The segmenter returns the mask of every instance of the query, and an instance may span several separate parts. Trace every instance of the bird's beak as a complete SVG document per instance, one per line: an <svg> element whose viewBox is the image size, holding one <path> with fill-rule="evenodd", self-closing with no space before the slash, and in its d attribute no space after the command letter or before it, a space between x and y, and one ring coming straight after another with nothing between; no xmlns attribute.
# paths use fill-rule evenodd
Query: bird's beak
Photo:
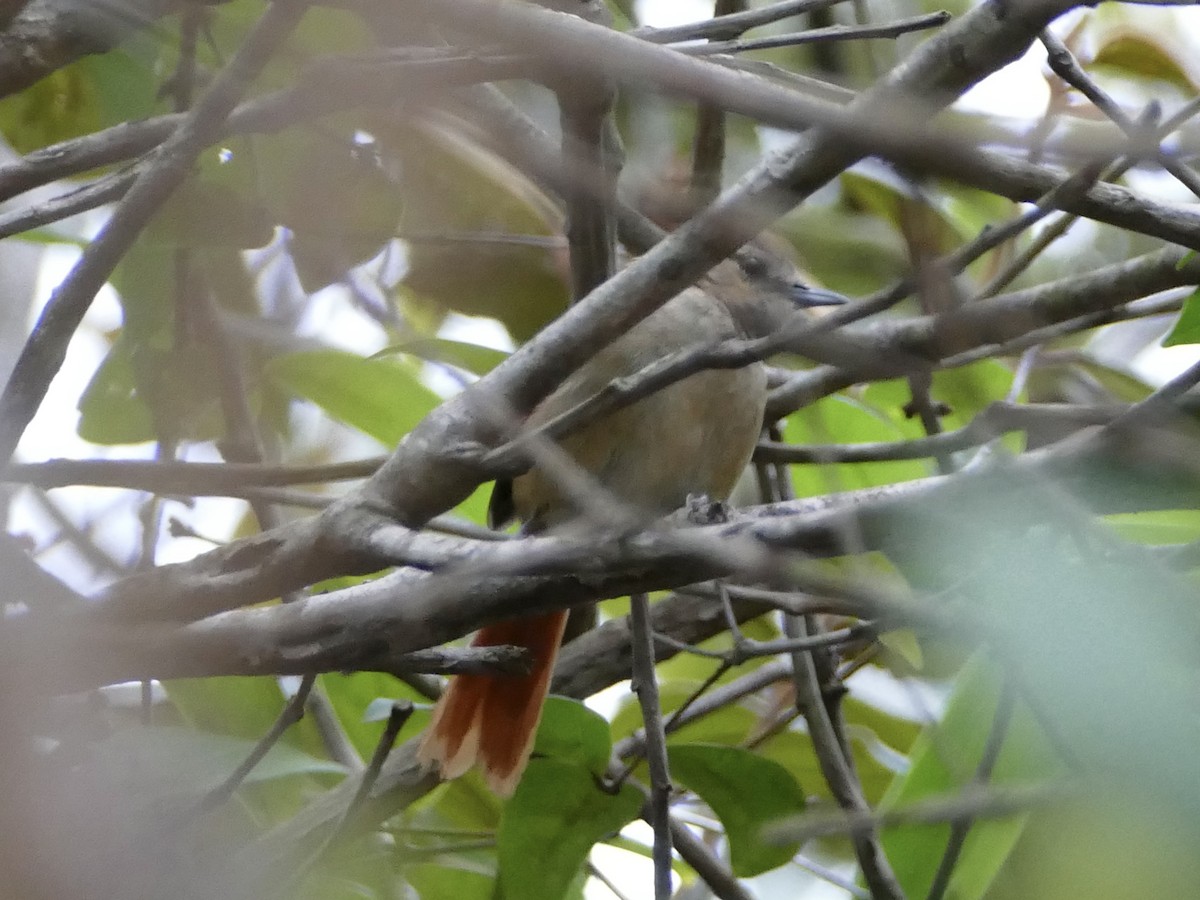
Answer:
<svg viewBox="0 0 1200 900"><path fill-rule="evenodd" d="M844 305L850 302L848 297L832 291L811 287L802 283L796 282L791 285L791 299L796 308L806 308Z"/></svg>

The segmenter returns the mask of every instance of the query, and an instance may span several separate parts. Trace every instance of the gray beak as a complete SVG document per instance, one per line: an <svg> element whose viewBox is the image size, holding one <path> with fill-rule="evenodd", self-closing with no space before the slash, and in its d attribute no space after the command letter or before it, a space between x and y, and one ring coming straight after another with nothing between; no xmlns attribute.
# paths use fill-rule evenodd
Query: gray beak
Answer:
<svg viewBox="0 0 1200 900"><path fill-rule="evenodd" d="M797 308L806 308L844 305L850 302L848 297L832 291L811 287L799 282L795 282L790 287L791 300Z"/></svg>

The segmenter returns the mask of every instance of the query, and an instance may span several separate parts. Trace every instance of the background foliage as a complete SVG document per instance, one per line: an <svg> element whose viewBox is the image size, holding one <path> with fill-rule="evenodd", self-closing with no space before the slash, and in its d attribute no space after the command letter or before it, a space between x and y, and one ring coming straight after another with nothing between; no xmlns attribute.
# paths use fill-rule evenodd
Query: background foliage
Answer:
<svg viewBox="0 0 1200 900"><path fill-rule="evenodd" d="M344 107L215 136L114 269L69 353L63 389L49 395L17 455L26 464L54 457L318 466L388 452L461 385L487 373L567 307L570 266L562 201L536 170L523 171L495 133L431 86L428 98ZM881 621L818 654L831 704L871 820L904 895L965 898L1189 896L1198 877L1195 552L1200 526L1194 490L1139 493L1118 515L1086 509L1052 478L1029 471L1019 496L1001 489L913 520L889 552L838 555L818 569L936 601L934 619ZM127 684L15 703L5 715L38 747L36 766L5 781L83 801L45 818L12 799L4 816L4 859L52 896L72 896L81 880L126 896L156 896L180 879L201 897L214 859L237 866L286 860L275 885L285 896L537 899L604 896L612 879L633 896L650 896L642 793L630 783L599 790L618 753L642 781L638 704L620 688L591 701L552 699L538 735L537 755L514 799L498 802L473 775L411 797L344 807L335 828L308 827L309 818L391 746L421 732L436 685L426 676L328 671L315 678L305 716L266 741L297 691L297 678L215 676ZM742 656L746 641L782 640L781 614L773 609L658 665L676 814L727 881L676 856L678 896L866 896L841 798L829 786L791 678L791 653ZM915 482L984 465L986 455L1032 452L1151 397L1164 372L1158 344L1191 346L1200 339L1200 303L1182 286L1153 298L1114 297L1105 316L1074 318L1058 332L996 345L920 384L909 378L856 379L786 417L779 438L788 445L899 445L977 425L1007 406L1055 405L1056 421L983 433L960 449L788 466L786 493L801 498ZM7 305L19 316L65 273L154 150L124 151L21 187L14 178L65 141L117 142L120 126L191 109L264 14L260 0L140 12L117 48L72 59L0 101L0 131L12 152L1 170ZM1029 209L1010 198L867 158L776 224L813 279L858 298L915 276L918 294L884 315L899 321L1003 291L1051 285L1158 250L1161 239L1057 212L948 275L927 265ZM306 514L344 491L335 481L303 488L248 480L219 501L197 492L42 485L35 466L8 470L10 531L28 559L84 593ZM1196 50L1175 11L1110 4L1071 12L1052 28L1131 121L1154 124L1197 97ZM435 35L369 3L313 6L248 89L251 99L344 76L381 49L437 44ZM623 89L614 112L626 150L622 193L665 226L682 219L698 116L696 103ZM1084 168L1106 120L1089 99L1047 70L1019 120L956 108L950 121L984 145L1059 174ZM854 41L756 51L757 60L859 92L926 39L913 33L894 41ZM1189 121L1165 149L1147 148L1117 183L1168 207L1197 201L1159 167L1164 155L1189 172L1195 148ZM784 138L747 118L725 119L724 180L731 183ZM936 10L917 2L812 11L807 27L886 21ZM526 81L505 81L504 95L551 132L558 127L553 94ZM673 715L757 674L761 684L674 728ZM486 487L455 507L451 527L470 536L485 522ZM10 620L54 606L14 575ZM638 28L643 7L612 4L617 28ZM827 614L811 621L830 632L872 617ZM779 377L811 370L804 357L772 359ZM1192 441L1190 382L1174 427ZM313 589L332 591L371 576L349 571ZM620 597L601 604L606 621L628 614ZM6 343L14 356L26 331L12 327ZM797 30L794 18L751 35ZM238 767L256 749L267 753L243 774Z"/></svg>

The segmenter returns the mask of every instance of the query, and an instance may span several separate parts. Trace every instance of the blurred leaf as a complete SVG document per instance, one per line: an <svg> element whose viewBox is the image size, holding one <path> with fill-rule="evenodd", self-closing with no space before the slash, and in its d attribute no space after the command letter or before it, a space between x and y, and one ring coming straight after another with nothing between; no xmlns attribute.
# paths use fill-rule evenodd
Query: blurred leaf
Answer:
<svg viewBox="0 0 1200 900"><path fill-rule="evenodd" d="M770 736L754 749L760 757L772 760L785 768L809 795L829 800L833 799L816 756L809 735L801 730L790 729ZM848 732L859 778L865 796L871 804L878 802L896 777L896 770L883 765L866 747L866 739L881 740L879 736L867 726L850 722Z"/></svg>
<svg viewBox="0 0 1200 900"><path fill-rule="evenodd" d="M498 827L502 810L502 803L492 791L485 786L477 770L473 769L465 775L441 785L411 818L409 823L414 828L444 829L448 827L462 830L492 832Z"/></svg>
<svg viewBox="0 0 1200 900"><path fill-rule="evenodd" d="M612 744L608 722L603 717L589 709L581 702L558 696L549 696L546 702L535 740L534 754L579 764L598 776L603 774L610 760Z"/></svg>
<svg viewBox="0 0 1200 900"><path fill-rule="evenodd" d="M729 841L732 870L740 877L749 877L769 871L790 861L799 849L799 845L786 846L770 845L762 841L760 832L763 825L773 820L802 811L805 805L804 793L788 771L781 765L745 749L705 744L672 744L669 748L669 760L672 778L700 796L719 818Z"/></svg>
<svg viewBox="0 0 1200 900"><path fill-rule="evenodd" d="M1173 51L1155 34L1132 30L1122 30L1109 35L1085 69L1111 69L1121 74L1167 82L1191 94L1196 87L1183 64L1172 55Z"/></svg>
<svg viewBox="0 0 1200 900"><path fill-rule="evenodd" d="M405 130L382 139L402 157L405 205L401 235L409 238L407 288L447 309L499 319L518 340L527 339L565 308L567 297L559 250L522 245L505 240L511 236L553 237L563 227L556 207L530 181L490 151L484 149L449 124Z"/></svg>
<svg viewBox="0 0 1200 900"><path fill-rule="evenodd" d="M275 358L266 365L269 376L290 391L315 403L336 419L361 430L387 446L394 446L440 402L435 394L421 383L413 369L397 360L367 359L343 351L324 350L299 352Z"/></svg>
<svg viewBox="0 0 1200 900"><path fill-rule="evenodd" d="M971 781L994 723L1000 688L994 672L977 661L961 674L942 720L926 729L911 749L911 768L893 784L883 801L884 806L902 806L921 798L949 795ZM969 900L983 896L1021 834L1027 816L974 821L955 870L947 896ZM912 896L926 896L945 850L950 831L950 825L913 825L890 828L883 835L883 847L906 893ZM1057 771L1053 753L1028 710L1019 704L1007 726L1001 750L988 783L999 785L1034 781Z"/></svg>
<svg viewBox="0 0 1200 900"><path fill-rule="evenodd" d="M134 793L147 792L158 795L198 794L216 787L243 761L255 745L255 741L170 726L138 726L122 729L95 745L96 751L107 766L122 774ZM344 774L344 768L338 764L313 757L285 743L276 743L246 778L246 783L250 784L301 774Z"/></svg>
<svg viewBox="0 0 1200 900"><path fill-rule="evenodd" d="M1200 541L1200 510L1157 510L1133 513L1118 514L1106 517L1105 521L1124 539L1150 545L1169 545L1189 543Z"/></svg>
<svg viewBox="0 0 1200 900"><path fill-rule="evenodd" d="M986 897L990 900L1059 900L1064 897L1086 897L1090 900L1130 900L1134 898L1190 897L1200 881L1200 860L1194 850L1200 838L1198 823L1156 803L1146 803L1146 798L1106 789L1076 802L1037 810L1031 816L1018 845Z"/></svg>
<svg viewBox="0 0 1200 900"><path fill-rule="evenodd" d="M1187 298L1172 329L1162 340L1162 346L1167 347L1179 345L1200 343L1200 289Z"/></svg>
<svg viewBox="0 0 1200 900"><path fill-rule="evenodd" d="M81 399L81 432L104 437L109 442L130 442L155 438L168 440L217 438L223 432L224 424L217 398L220 367L225 363L217 358L217 348L175 318L178 298L175 250L154 239L156 228L150 227L127 253L114 271L110 284L117 290L124 318L121 334L110 353L112 364L102 366ZM142 432L144 413L150 433ZM102 421L107 414L116 416L113 422Z"/></svg>
<svg viewBox="0 0 1200 900"><path fill-rule="evenodd" d="M1153 390L1145 381L1126 370L1107 365L1090 359L1083 359L1072 364L1078 369L1094 379L1118 401L1134 403L1146 398Z"/></svg>
<svg viewBox="0 0 1200 900"><path fill-rule="evenodd" d="M913 197L907 186L888 169L872 166L868 175L858 170L845 172L838 178L844 203L852 210L869 212L888 222L901 234L909 233L932 241L932 245L922 249L939 254L948 252L969 235L963 234L954 222L935 206Z"/></svg>
<svg viewBox="0 0 1200 900"><path fill-rule="evenodd" d="M277 139L272 146L270 176L264 179L264 191L278 203L277 220L291 230L288 248L305 291L310 293L342 279L347 270L377 255L395 235L403 207L400 187L381 167L371 147L355 144L349 135L339 141L321 134L302 141Z"/></svg>
<svg viewBox="0 0 1200 900"><path fill-rule="evenodd" d="M782 227L798 249L804 268L822 284L850 295L868 294L907 274L908 265L907 254L899 235L884 220L862 212L853 212L840 206L820 206L806 203L783 220Z"/></svg>
<svg viewBox="0 0 1200 900"><path fill-rule="evenodd" d="M266 209L225 185L191 177L169 196L154 219L153 227L145 233L149 241L173 247L221 247L241 249L260 247L270 242L274 232L273 224Z"/></svg>
<svg viewBox="0 0 1200 900"><path fill-rule="evenodd" d="M437 864L425 863L409 866L405 870L405 876L421 900L494 900L494 878L486 874L442 863Z"/></svg>
<svg viewBox="0 0 1200 900"><path fill-rule="evenodd" d="M440 338L418 338L385 348L377 353L374 358L403 354L412 356L430 362L448 364L480 376L485 374L509 356L508 352L476 344Z"/></svg>
<svg viewBox="0 0 1200 900"><path fill-rule="evenodd" d="M923 657L920 644L915 633L910 629L899 629L883 632L877 637L885 652L895 655L910 667L912 672L920 672L923 665Z"/></svg>
<svg viewBox="0 0 1200 900"><path fill-rule="evenodd" d="M505 900L558 900L566 895L594 844L619 830L639 815L643 802L641 791L625 784L615 796L599 789L592 774L584 767L557 759L532 759L513 797L505 804L497 834L499 880Z"/></svg>
<svg viewBox="0 0 1200 900"><path fill-rule="evenodd" d="M27 230L11 237L10 239L40 245L67 245L82 249L90 243L85 239L56 230L52 225L47 227Z"/></svg>
<svg viewBox="0 0 1200 900"><path fill-rule="evenodd" d="M315 6L308 11L288 40L283 51L272 54L258 82L262 88L294 86L302 68L316 55L351 53L375 46L376 38L363 16L349 10L330 7ZM212 70L220 69L241 43L250 29L262 15L261 3L223 3L206 28L207 40L199 41L197 54L200 64Z"/></svg>
<svg viewBox="0 0 1200 900"><path fill-rule="evenodd" d="M144 38L129 41L122 49L86 56L49 74L30 87L0 100L0 132L17 153L24 154L36 149L87 134L123 122L147 117L161 109L155 98L156 79L152 70L154 46Z"/></svg>
<svg viewBox="0 0 1200 900"><path fill-rule="evenodd" d="M78 435L89 442L103 445L140 443L153 440L155 435L150 410L136 392L132 362L130 357L131 341L117 339L81 394L78 404L80 416L77 426Z"/></svg>

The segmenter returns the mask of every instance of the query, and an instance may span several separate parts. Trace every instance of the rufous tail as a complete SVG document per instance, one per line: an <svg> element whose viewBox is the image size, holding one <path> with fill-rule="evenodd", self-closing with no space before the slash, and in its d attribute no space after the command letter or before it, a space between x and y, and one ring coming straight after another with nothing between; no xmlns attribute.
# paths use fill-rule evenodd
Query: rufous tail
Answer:
<svg viewBox="0 0 1200 900"><path fill-rule="evenodd" d="M530 652L532 669L526 676L456 675L437 704L418 753L421 762L438 764L442 778L449 779L460 776L477 763L487 784L498 796L511 796L528 762L568 615L566 611L494 624L480 630L472 642L473 647L504 645L522 646Z"/></svg>

